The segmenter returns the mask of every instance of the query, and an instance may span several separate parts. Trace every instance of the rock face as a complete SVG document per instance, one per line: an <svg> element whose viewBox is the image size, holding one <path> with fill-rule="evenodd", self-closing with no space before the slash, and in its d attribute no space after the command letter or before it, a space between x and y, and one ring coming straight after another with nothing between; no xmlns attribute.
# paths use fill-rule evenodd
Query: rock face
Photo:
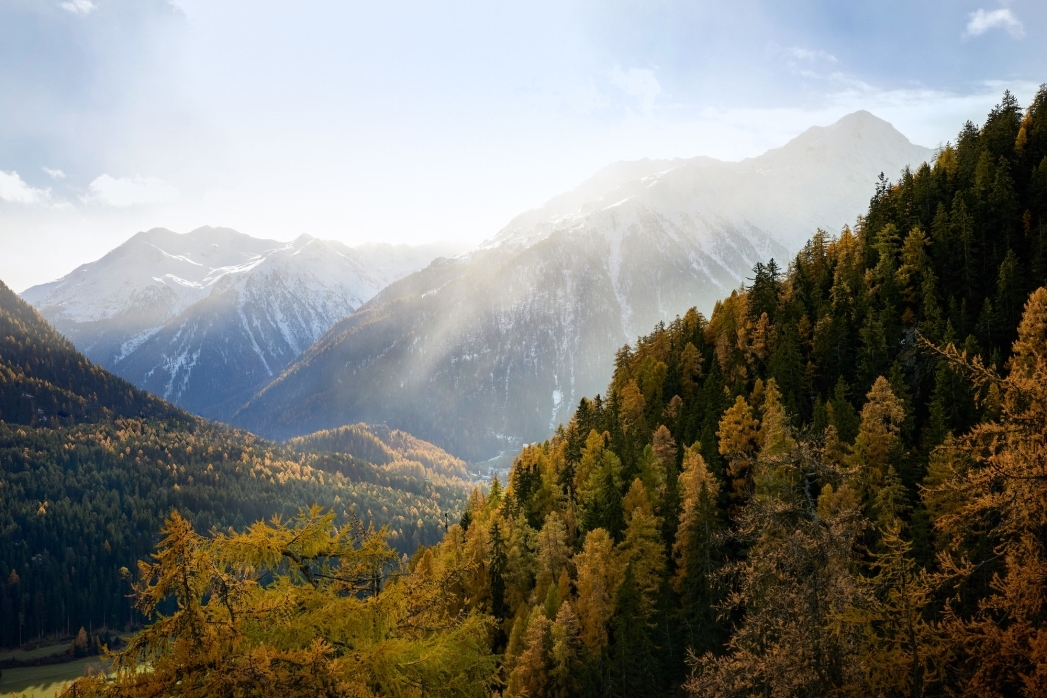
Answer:
<svg viewBox="0 0 1047 698"><path fill-rule="evenodd" d="M582 397L603 390L610 377L617 348L695 305L707 313L716 299L744 283L754 264L775 257L782 267L818 227L836 232L866 208L880 172L892 174L930 158L932 151L912 144L889 124L865 112L857 112L831 126L810 129L783 147L735 164L704 158L616 163L579 187L513 219L500 233L469 255L440 261L391 285L353 314L340 321L283 373L236 413L233 422L277 439L360 421L389 423L473 461L489 458L522 442L546 438Z"/></svg>
<svg viewBox="0 0 1047 698"><path fill-rule="evenodd" d="M257 239L228 229L202 228L182 235L161 228L138 234L96 262L84 265L60 280L28 289L22 295L92 360L152 393L206 417L225 420L253 394L276 376L341 318L349 314L389 283L427 265L434 257L456 251L446 246L430 245L419 247L371 245L355 248L302 235L291 243Z"/></svg>

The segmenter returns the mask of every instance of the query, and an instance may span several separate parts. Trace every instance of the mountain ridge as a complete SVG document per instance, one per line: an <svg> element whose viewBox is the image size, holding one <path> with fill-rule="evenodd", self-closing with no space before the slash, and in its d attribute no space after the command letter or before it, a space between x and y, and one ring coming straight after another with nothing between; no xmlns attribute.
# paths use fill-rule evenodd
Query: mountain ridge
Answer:
<svg viewBox="0 0 1047 698"><path fill-rule="evenodd" d="M357 442L296 449L194 416L149 394L89 361L24 301L0 281L0 572L0 646L15 646L24 638L67 632L67 627L124 628L143 619L133 611L121 567L131 568L152 551L165 520L175 509L201 532L246 524L278 515L286 519L315 504L328 509L346 523L356 519L388 530L391 544L404 553L438 540L449 517L458 517L472 485L461 461L426 442L379 427L356 425ZM370 460L359 447L369 439L383 443L385 458Z"/></svg>
<svg viewBox="0 0 1047 698"><path fill-rule="evenodd" d="M372 243L355 248L303 234L289 243L255 238L227 228L202 227L181 235L159 227L139 233L95 262L83 265L61 279L25 290L22 295L93 360L153 393L207 418L223 419L313 343L335 322L350 313L390 282L428 264L434 257L453 253L459 248L439 243L414 247Z"/></svg>
<svg viewBox="0 0 1047 698"><path fill-rule="evenodd" d="M857 114L829 127L811 129L776 151L736 164L706 159L628 163L602 171L572 192L517 217L480 248L447 265L421 271L392 285L338 324L235 414L233 423L279 438L356 421L385 422L416 434L470 460L482 460L522 442L545 439L581 397L603 389L616 350L660 321L668 322L694 304L708 312L714 302L745 282L755 262L792 256L798 240L819 227L839 229L866 208L880 171L897 171L928 158L932 151L912 144L888 124L869 114ZM846 198L831 194L845 188Z"/></svg>

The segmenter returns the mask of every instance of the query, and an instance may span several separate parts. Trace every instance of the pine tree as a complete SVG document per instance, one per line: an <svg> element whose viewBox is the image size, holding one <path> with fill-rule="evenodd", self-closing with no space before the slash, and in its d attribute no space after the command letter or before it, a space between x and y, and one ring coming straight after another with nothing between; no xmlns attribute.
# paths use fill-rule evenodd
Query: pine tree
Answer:
<svg viewBox="0 0 1047 698"><path fill-rule="evenodd" d="M732 506L735 512L751 493L751 466L757 442L757 429L759 422L754 418L752 409L743 396L738 395L733 405L724 413L716 433L719 438L719 453L727 459L727 473L730 478Z"/></svg>
<svg viewBox="0 0 1047 698"><path fill-rule="evenodd" d="M842 376L837 381L832 398L827 405L828 421L836 429L839 439L849 443L854 441L858 434L860 423L859 417L847 397L848 387Z"/></svg>
<svg viewBox="0 0 1047 698"><path fill-rule="evenodd" d="M659 521L648 511L638 507L631 514L623 541L616 547L616 563L620 570L632 565L634 581L641 596L641 609L645 622L652 623L654 616L666 566L665 555L665 546L661 539Z"/></svg>
<svg viewBox="0 0 1047 698"><path fill-rule="evenodd" d="M634 378L624 385L619 393L620 416L621 427L624 434L637 429L642 429L644 422L644 413L647 402L636 380Z"/></svg>
<svg viewBox="0 0 1047 698"><path fill-rule="evenodd" d="M1009 375L1001 380L991 368L985 368L977 357L971 362L950 347L944 352L957 366L966 368L985 393L992 391L999 395L998 417L975 427L961 443L970 464L938 476L944 482L933 490L940 514L935 523L947 539L961 542L989 537L993 547L977 546L969 549L970 554L986 556L982 560L951 551L942 557L942 580L949 583L971 578L986 564L994 569L988 593L969 616L953 604L946 615L945 628L958 662L951 668L963 678L962 689L970 695L1041 695L1047 680L1043 628L1047 621L1047 553L1041 535L1047 526L1047 480L1042 473L1047 452L1047 289L1041 288L1030 295L1014 346Z"/></svg>
<svg viewBox="0 0 1047 698"><path fill-rule="evenodd" d="M589 474L584 486L578 491L582 506L582 521L585 529L603 528L616 538L620 536L624 528L624 517L622 505L622 464L618 456L611 450L605 449L600 452L600 461Z"/></svg>
<svg viewBox="0 0 1047 698"><path fill-rule="evenodd" d="M611 679L610 694L614 696L637 696L658 695L660 686L658 674L658 648L654 641L647 600L636 578L636 567L631 563L626 566L621 583L618 588L615 603L615 613L613 621L614 643L612 648Z"/></svg>
<svg viewBox="0 0 1047 698"><path fill-rule="evenodd" d="M787 459L779 458L765 464L761 457L755 469L779 472L776 483L763 496L751 499L739 517L737 535L753 542L744 561L733 563L738 586L729 598L734 611L742 615L722 654L707 653L693 658L694 671L685 688L694 696L768 695L773 696L849 694L843 688L861 684L858 637L840 628L840 622L860 601L860 591L854 573L854 544L862 524L856 496L846 484L835 489L827 483L815 503L809 495L814 476L844 478L807 445L798 446ZM794 463L789 473L781 469L784 459Z"/></svg>
<svg viewBox="0 0 1047 698"><path fill-rule="evenodd" d="M143 696L168 694L176 690L186 695L232 695L245 690L260 696L287 696L400 694L417 686L428 695L485 695L496 665L486 643L489 627L483 616L462 612L448 590L448 581L461 573L435 557L428 548L418 561L414 573L390 580L388 571L395 558L383 535L358 523L336 527L333 515L314 508L291 521L258 522L242 533L215 533L208 539L194 532L188 521L175 513L168 519L153 562L139 562L139 580L134 587L138 607L147 617L174 600L172 615L158 615L154 623L137 635L114 657L114 681L98 677L78 680L67 695Z"/></svg>
<svg viewBox="0 0 1047 698"><path fill-rule="evenodd" d="M488 566L489 582L491 597L491 613L495 618L502 619L508 615L509 610L505 601L505 576L508 566L508 560L505 550L505 544L502 537L500 523L497 517L491 524L490 542L491 546L490 561Z"/></svg>
<svg viewBox="0 0 1047 698"><path fill-rule="evenodd" d="M850 461L857 470L862 489L868 495L881 485L889 467L897 463L901 446L899 433L906 416L902 402L895 395L886 378L879 376L867 396L867 401L861 412L861 421L853 455Z"/></svg>
<svg viewBox="0 0 1047 698"><path fill-rule="evenodd" d="M562 519L557 512L553 511L547 517L538 537L537 572L535 587L535 591L539 598L544 598L548 588L556 583L561 573L570 563L570 551L567 545L567 533Z"/></svg>
<svg viewBox="0 0 1047 698"><path fill-rule="evenodd" d="M620 579L614 560L614 542L606 531L598 528L590 531L586 536L582 551L575 556L574 560L577 570L577 599L575 607L581 626L581 637L593 655L598 656L607 645L607 627L614 611L614 601Z"/></svg>
<svg viewBox="0 0 1047 698"><path fill-rule="evenodd" d="M552 641L551 654L551 667L549 673L549 695L553 698L569 698L579 695L582 683L584 645L581 640L580 631L580 623L569 602L565 600L560 607L550 632Z"/></svg>
<svg viewBox="0 0 1047 698"><path fill-rule="evenodd" d="M716 603L719 596L714 576L722 562L719 558L721 545L720 536L721 523L717 503L720 485L708 469L699 451L699 445L695 444L685 450L684 471L680 479L682 506L677 536L672 548L676 569L673 579L673 586L682 599L681 618L685 626L688 645L693 651L702 652L714 649L721 631L716 622Z"/></svg>
<svg viewBox="0 0 1047 698"><path fill-rule="evenodd" d="M542 613L534 613L528 622L526 636L526 648L519 656L509 678L505 693L506 698L527 697L540 698L548 695L549 682L548 677L552 644L551 630L553 623Z"/></svg>
<svg viewBox="0 0 1047 698"><path fill-rule="evenodd" d="M702 366L704 362L704 358L692 342L687 342L683 350L680 361L680 379L683 398L688 400L692 397L699 386L698 382L702 375Z"/></svg>

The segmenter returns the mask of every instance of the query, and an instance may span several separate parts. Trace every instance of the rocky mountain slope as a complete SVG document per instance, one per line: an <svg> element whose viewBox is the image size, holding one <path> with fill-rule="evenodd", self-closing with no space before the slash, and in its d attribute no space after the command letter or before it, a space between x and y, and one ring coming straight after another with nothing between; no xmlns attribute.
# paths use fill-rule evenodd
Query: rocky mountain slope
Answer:
<svg viewBox="0 0 1047 698"><path fill-rule="evenodd" d="M315 342L329 328L391 282L427 265L434 257L458 251L442 244L414 247L371 244L355 248L303 235L290 243L262 240L221 228L201 228L182 235L161 228L140 233L96 262L84 265L60 280L28 289L22 295L93 360L151 392L198 414L217 419L225 418Z"/></svg>
<svg viewBox="0 0 1047 698"><path fill-rule="evenodd" d="M743 283L757 261L787 260L817 227L838 231L866 208L880 172L892 174L928 159L932 151L912 144L889 124L866 112L857 112L826 128L812 128L779 149L734 164L705 159L616 163L572 191L518 217L472 255L436 263L394 284L335 326L294 364L235 415L234 422L269 436L282 438L357 421L382 422L406 430L472 460L487 458L522 441L546 438L583 395L596 393L608 383L616 350L660 321L668 321L694 304L708 313L715 301Z"/></svg>

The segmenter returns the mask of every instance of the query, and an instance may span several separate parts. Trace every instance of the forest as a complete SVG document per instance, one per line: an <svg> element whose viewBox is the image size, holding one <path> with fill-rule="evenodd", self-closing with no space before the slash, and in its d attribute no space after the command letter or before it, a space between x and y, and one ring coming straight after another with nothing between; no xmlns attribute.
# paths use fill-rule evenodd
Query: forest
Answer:
<svg viewBox="0 0 1047 698"><path fill-rule="evenodd" d="M1008 92L980 128L970 123L930 162L892 182L881 176L865 216L833 238L820 230L784 270L773 261L756 265L749 285L717 304L709 320L693 311L619 351L608 393L581 402L572 420L548 441L522 450L505 487L474 493L464 518L433 551L437 563L463 554L484 560L465 596L496 617L493 647L504 656L497 679L504 696L661 695L677 689L697 696L894 695L1043 695L1047 680L1043 628L1047 588L1045 538L1047 431L1047 213L1047 87L1025 111Z"/></svg>
<svg viewBox="0 0 1047 698"><path fill-rule="evenodd" d="M235 674L258 695L295 695L297 674L317 678L303 695L428 695L439 686L511 696L661 695L730 696L935 695L1040 696L1047 685L1047 554L1047 180L1047 86L1024 110L1008 92L980 127L968 122L932 162L877 184L866 213L835 237L820 230L784 269L773 260L756 265L748 285L719 302L708 319L693 310L619 351L607 394L582 400L571 420L547 441L524 447L505 482L474 490L458 523L406 561L388 554L383 536L337 525L318 509L287 520L200 538L173 516L155 557L140 564L135 591L139 611L149 614L161 599L179 598L177 614L162 617L117 657L117 676L78 683L79 695L229 694L224 677ZM419 664L395 659L394 648L423 657ZM271 617L285 624L279 634L255 619ZM425 666L409 678L396 668ZM345 624L329 620L345 605Z"/></svg>
<svg viewBox="0 0 1047 698"><path fill-rule="evenodd" d="M389 545L403 554L440 540L450 518L459 518L469 490L463 463L430 444L391 433L387 447L365 428L357 427L358 443L321 443L307 446L308 436L291 448L188 415L91 364L6 287L0 288L0 646L14 646L49 635L70 638L83 626L92 636L104 628L118 633L143 621L129 597L130 587L120 571L149 556L159 540L165 518L176 510L200 532L238 527L276 515L291 516L313 504L385 529ZM366 440L383 446L381 453L361 454Z"/></svg>

